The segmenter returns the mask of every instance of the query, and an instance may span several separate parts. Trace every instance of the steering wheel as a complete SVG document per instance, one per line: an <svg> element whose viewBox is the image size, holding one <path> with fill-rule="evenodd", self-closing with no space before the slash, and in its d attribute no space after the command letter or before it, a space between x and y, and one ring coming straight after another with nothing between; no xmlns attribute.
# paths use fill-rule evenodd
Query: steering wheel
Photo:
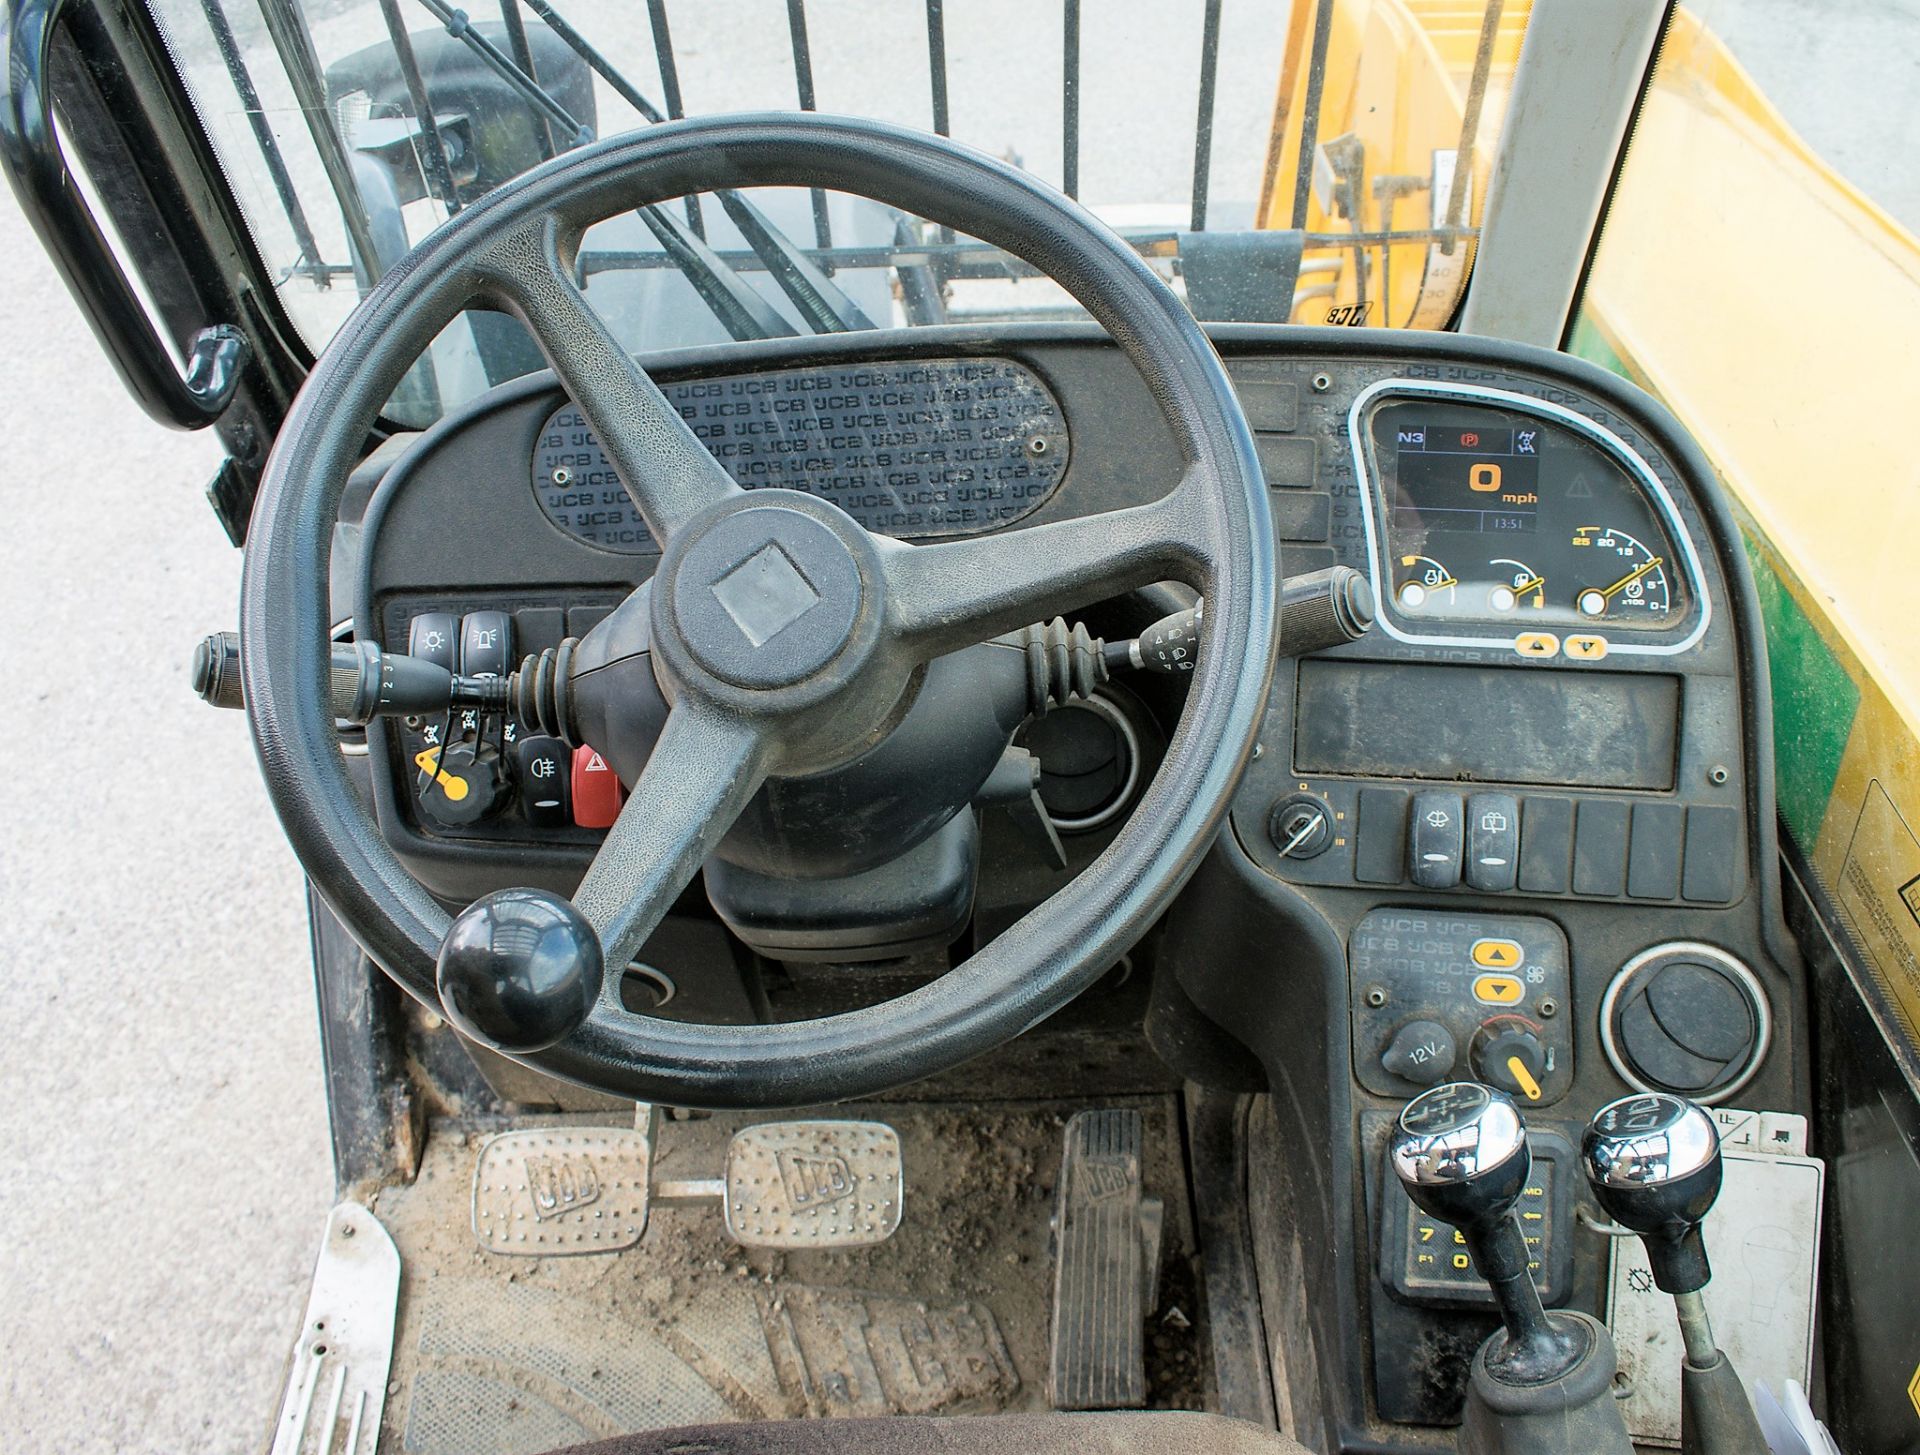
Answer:
<svg viewBox="0 0 1920 1455"><path fill-rule="evenodd" d="M946 1069L1005 1042L1057 1010L1113 963L1171 901L1213 839L1264 715L1277 629L1275 560L1265 486L1248 427L1220 360L1194 318L1128 247L1084 210L1030 175L946 139L861 119L775 112L677 121L580 148L501 186L430 235L362 302L317 363L281 429L253 516L243 584L243 678L250 722L271 798L306 873L357 940L395 981L473 1036L543 1072L626 1098L708 1108L798 1105L864 1096ZM655 677L672 707L653 753L570 903L534 890L501 891L454 917L403 869L348 777L329 709L328 560L339 499L381 409L411 363L464 308L502 308L522 319L600 439L662 550L649 601ZM573 266L582 233L596 220L698 191L768 185L822 187L863 195L996 244L1053 276L1104 326L1142 375L1183 452L1186 468L1161 499L1122 510L944 543L914 546L867 532L836 506L804 493L739 488L586 303ZM688 1025L626 1011L618 976L766 778L813 773L859 756L899 720L930 658L1164 578L1183 580L1205 594L1204 633L1183 716L1159 771L1128 823L1084 873L950 973L881 1005L804 1022L746 1026Z"/></svg>

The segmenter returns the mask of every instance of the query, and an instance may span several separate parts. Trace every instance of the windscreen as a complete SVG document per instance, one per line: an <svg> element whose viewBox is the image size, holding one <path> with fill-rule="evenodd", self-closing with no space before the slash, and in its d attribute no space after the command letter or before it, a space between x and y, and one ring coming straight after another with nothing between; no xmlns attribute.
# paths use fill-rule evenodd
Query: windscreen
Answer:
<svg viewBox="0 0 1920 1455"><path fill-rule="evenodd" d="M429 232L498 185L580 145L680 116L789 107L871 117L944 134L1031 171L1079 200L1135 247L1203 320L1444 326L1465 285L1485 175L1527 6L1388 0L613 0L497 0L463 12L440 0L148 0L295 325L317 351L364 294ZM943 226L855 197L797 188L708 194L610 219L589 235L579 265L590 298L634 352L842 329L1078 317L1072 299L1021 261ZM391 412L423 421L482 388L542 364L516 323L497 319L466 323L442 341ZM818 278L797 294L796 270Z"/></svg>

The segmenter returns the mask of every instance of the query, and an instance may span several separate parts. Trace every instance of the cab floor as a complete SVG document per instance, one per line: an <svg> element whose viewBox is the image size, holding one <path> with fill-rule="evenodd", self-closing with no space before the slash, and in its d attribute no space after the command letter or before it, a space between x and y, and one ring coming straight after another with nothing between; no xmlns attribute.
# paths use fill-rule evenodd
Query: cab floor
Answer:
<svg viewBox="0 0 1920 1455"><path fill-rule="evenodd" d="M1051 1224L1065 1121L1081 1104L998 1103L837 1106L830 1116L887 1121L901 1137L905 1177L904 1220L891 1240L868 1248L798 1252L742 1249L727 1238L718 1205L655 1206L641 1242L617 1253L538 1257L504 1256L479 1247L470 1226L473 1171L483 1140L495 1130L619 1124L605 1117L517 1118L480 1128L436 1124L414 1184L382 1190L372 1207L401 1250L402 1280L393 1364L379 1448L419 1455L523 1455L634 1431L725 1420L1045 1410L1052 1269ZM1149 1405L1205 1409L1209 1370L1176 1098L1103 1097L1101 1106L1137 1106L1145 1119L1145 1189L1164 1198L1167 1214L1159 1301L1148 1322ZM715 1177L731 1134L757 1117L726 1115L661 1123L655 1178Z"/></svg>

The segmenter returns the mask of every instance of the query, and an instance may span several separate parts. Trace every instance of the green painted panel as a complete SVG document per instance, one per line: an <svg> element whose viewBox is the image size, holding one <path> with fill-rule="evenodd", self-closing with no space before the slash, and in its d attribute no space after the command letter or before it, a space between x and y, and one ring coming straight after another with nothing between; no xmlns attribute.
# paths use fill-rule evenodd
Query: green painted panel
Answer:
<svg viewBox="0 0 1920 1455"><path fill-rule="evenodd" d="M1777 799L1781 816L1798 846L1812 854L1859 706L1860 690L1775 570L1769 556L1748 533L1743 535L1762 609L1772 685Z"/></svg>
<svg viewBox="0 0 1920 1455"><path fill-rule="evenodd" d="M1567 352L1631 381L1638 382L1624 360L1612 346L1586 309L1582 308L1576 316L1567 341Z"/></svg>
<svg viewBox="0 0 1920 1455"><path fill-rule="evenodd" d="M1789 832L1805 852L1812 853L1851 733L1860 698L1858 687L1777 573L1768 554L1757 541L1761 533L1735 499L1733 503L1752 568L1763 616L1773 697L1777 803ZM1585 309L1577 315L1567 341L1569 352L1629 380L1641 382Z"/></svg>

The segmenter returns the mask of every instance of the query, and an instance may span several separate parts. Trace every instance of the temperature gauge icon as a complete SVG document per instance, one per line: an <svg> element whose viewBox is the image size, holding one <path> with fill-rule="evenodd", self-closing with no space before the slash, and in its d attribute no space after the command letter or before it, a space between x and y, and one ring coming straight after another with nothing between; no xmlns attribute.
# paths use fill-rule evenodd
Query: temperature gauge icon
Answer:
<svg viewBox="0 0 1920 1455"><path fill-rule="evenodd" d="M1396 598L1402 609L1416 611L1439 605L1451 605L1454 601L1458 582L1453 573L1437 560L1427 555L1409 554L1401 557L1400 562L1407 574L1396 589Z"/></svg>

